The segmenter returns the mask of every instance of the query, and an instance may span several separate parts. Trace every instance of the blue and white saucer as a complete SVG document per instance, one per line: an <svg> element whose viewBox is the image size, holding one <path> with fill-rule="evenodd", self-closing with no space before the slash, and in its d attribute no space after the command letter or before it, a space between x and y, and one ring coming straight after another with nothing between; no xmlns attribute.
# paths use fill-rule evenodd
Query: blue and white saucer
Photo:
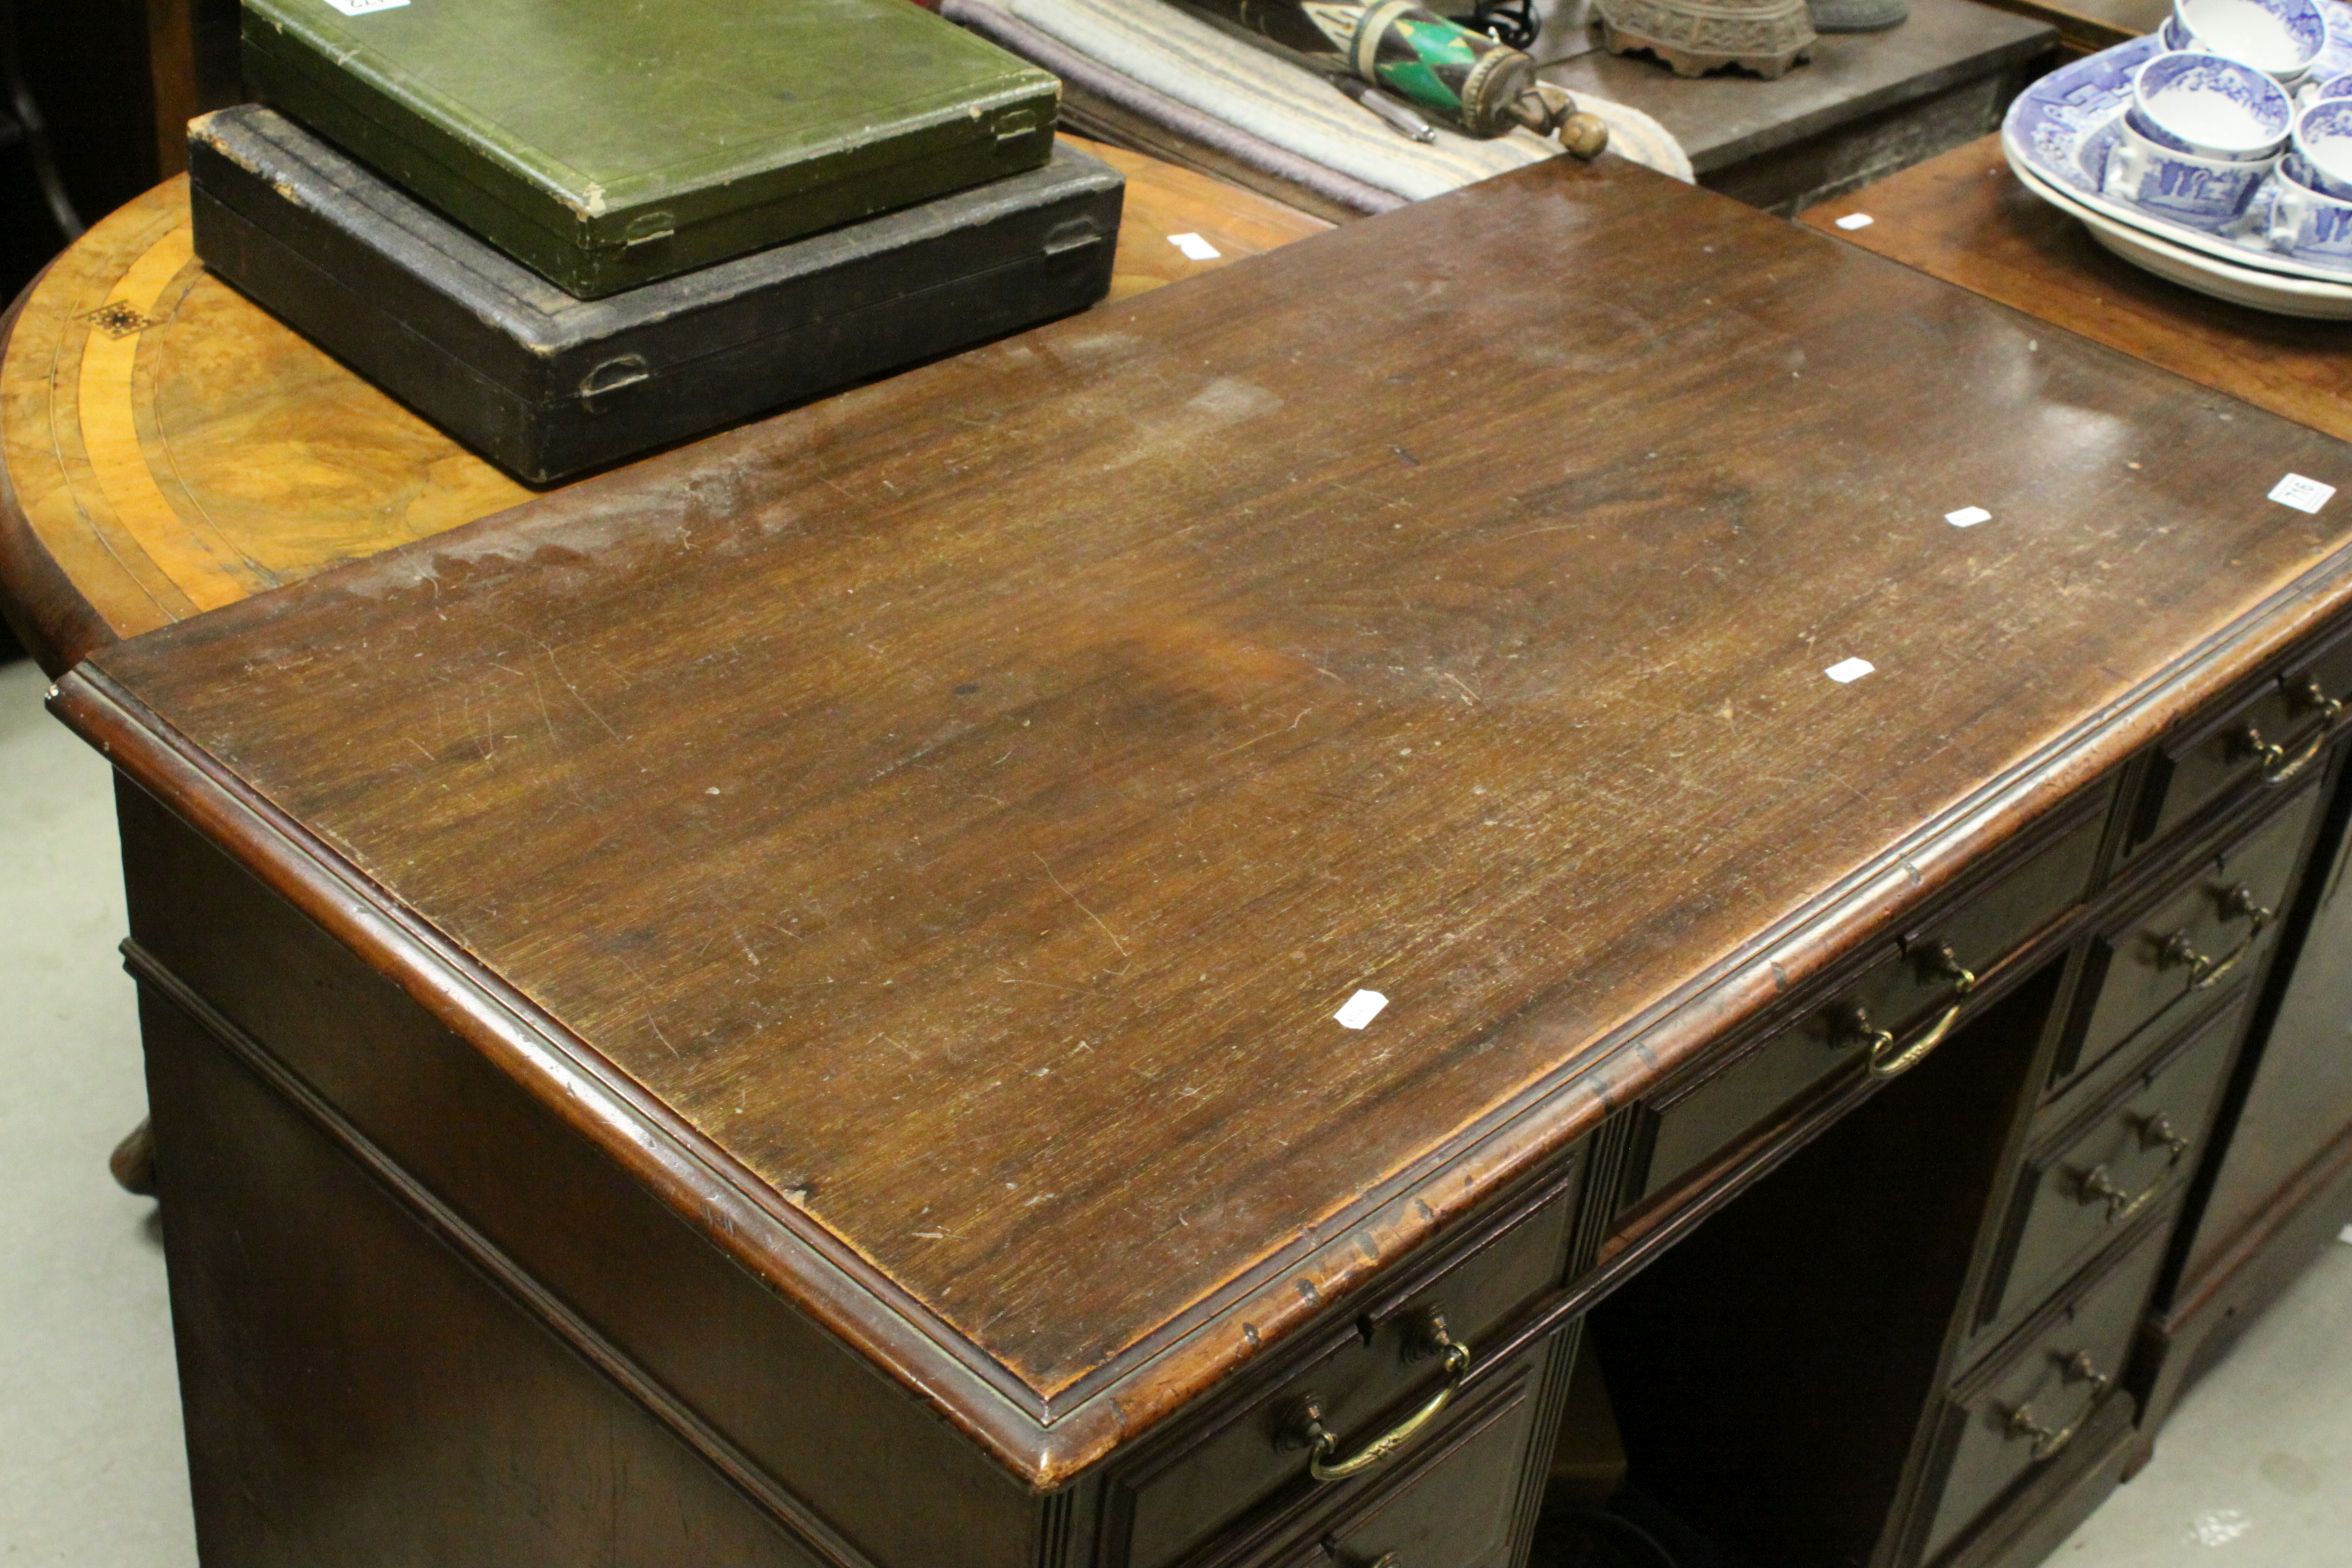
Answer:
<svg viewBox="0 0 2352 1568"><path fill-rule="evenodd" d="M2012 103L2003 124L2003 147L2012 165L2039 177L2026 183L2040 195L2068 198L2059 205L2082 209L2158 237L2169 244L2247 268L2352 287L2352 262L2302 257L2272 249L2258 238L2204 231L2108 195L2100 189L2108 153L2116 137L2115 122L2131 101L2133 78L2139 67L2164 47L2157 35L2147 35L2067 64L2032 84ZM2339 0L2323 0L2329 32L2328 45L2314 65L2315 80L2352 69L2352 7Z"/></svg>
<svg viewBox="0 0 2352 1568"><path fill-rule="evenodd" d="M2193 290L2253 309L2312 320L2352 321L2352 283L2319 281L2238 264L2177 246L2148 229L2120 223L2079 204L2075 198L2042 181L2012 155L2011 162L2022 186L2078 220L2097 243L2133 265Z"/></svg>

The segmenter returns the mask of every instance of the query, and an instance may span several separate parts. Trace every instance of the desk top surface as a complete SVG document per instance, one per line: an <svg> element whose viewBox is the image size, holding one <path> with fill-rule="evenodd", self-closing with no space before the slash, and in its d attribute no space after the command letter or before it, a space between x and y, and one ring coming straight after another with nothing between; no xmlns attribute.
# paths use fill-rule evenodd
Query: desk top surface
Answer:
<svg viewBox="0 0 2352 1568"><path fill-rule="evenodd" d="M2210 298L2131 266L2097 244L2078 221L2027 191L2007 165L1996 133L1808 211L1802 220L1841 239L2340 438L2352 438L2352 323L2311 321L2269 314ZM1856 231L1835 230L1838 220L1860 213L1873 221Z"/></svg>
<svg viewBox="0 0 2352 1568"><path fill-rule="evenodd" d="M2266 499L2289 471L2352 487L2345 447L1842 244L1623 164L1554 162L1340 230L579 485L508 514L106 650L65 680L59 710L128 770L368 952L712 1235L1040 1485L1096 1462L1840 953L2343 601L2345 522ZM1361 1030L1334 1017L1365 989L1387 1006Z"/></svg>

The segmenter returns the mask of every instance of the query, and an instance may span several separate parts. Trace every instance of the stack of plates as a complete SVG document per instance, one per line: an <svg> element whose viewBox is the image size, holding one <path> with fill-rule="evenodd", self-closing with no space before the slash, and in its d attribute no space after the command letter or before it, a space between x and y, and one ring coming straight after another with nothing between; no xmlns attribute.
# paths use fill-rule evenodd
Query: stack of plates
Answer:
<svg viewBox="0 0 2352 1568"><path fill-rule="evenodd" d="M2259 310L2318 319L2352 319L2352 263L2282 254L2251 235L2243 238L2198 230L2101 192L2101 175L2138 68L2166 47L2151 34L2070 63L2036 82L2012 104L2003 125L2003 148L2011 167L2030 191L2081 220L2099 243L2131 263L2192 289ZM2320 80L2352 69L2352 5L2325 0L2329 44L2305 79Z"/></svg>

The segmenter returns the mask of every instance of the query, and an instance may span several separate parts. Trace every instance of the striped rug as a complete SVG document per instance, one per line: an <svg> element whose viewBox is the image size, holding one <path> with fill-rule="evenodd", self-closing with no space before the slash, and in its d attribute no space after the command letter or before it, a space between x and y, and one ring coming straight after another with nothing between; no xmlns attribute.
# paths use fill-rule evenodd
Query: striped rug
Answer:
<svg viewBox="0 0 2352 1568"><path fill-rule="evenodd" d="M1227 156L1293 181L1344 207L1368 212L1437 194L1559 153L1556 145L1525 131L1486 141L1439 126L1434 144L1415 143L1339 92L1300 57L1164 0L944 0L943 13L1063 76L1072 86L1142 118L1205 143ZM1653 117L1627 106L1579 95L1578 105L1610 126L1610 152L1687 181L1693 178L1689 158Z"/></svg>

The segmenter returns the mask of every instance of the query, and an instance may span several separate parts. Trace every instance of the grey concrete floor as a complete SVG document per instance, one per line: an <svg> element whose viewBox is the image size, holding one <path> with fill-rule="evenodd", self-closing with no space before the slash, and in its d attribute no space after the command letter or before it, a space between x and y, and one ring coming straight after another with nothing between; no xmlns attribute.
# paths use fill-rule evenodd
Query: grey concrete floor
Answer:
<svg viewBox="0 0 2352 1568"><path fill-rule="evenodd" d="M143 1095L130 987L114 956L124 921L106 768L40 709L44 679L22 662L0 667L0 1422L0 1563L23 1568L188 1568L194 1561L160 1245L151 1206L115 1191L103 1166L108 1149L142 1114ZM2352 1568L2352 1244L2332 1248L2297 1289L2251 1330L2236 1354L2192 1393L2164 1434L2155 1461L2052 1559L2067 1568Z"/></svg>

